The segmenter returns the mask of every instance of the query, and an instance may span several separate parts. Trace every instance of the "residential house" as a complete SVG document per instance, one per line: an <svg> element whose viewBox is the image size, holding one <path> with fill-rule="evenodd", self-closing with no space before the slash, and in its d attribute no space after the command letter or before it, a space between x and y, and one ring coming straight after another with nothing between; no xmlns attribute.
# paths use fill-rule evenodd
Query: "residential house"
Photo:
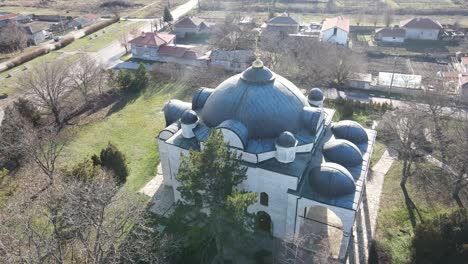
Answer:
<svg viewBox="0 0 468 264"><path fill-rule="evenodd" d="M369 89L371 85L372 81L372 74L368 73L352 73L350 77L347 81L347 86L358 89Z"/></svg>
<svg viewBox="0 0 468 264"><path fill-rule="evenodd" d="M297 34L299 31L299 23L287 14L283 14L283 15L272 18L263 26L266 31L271 32L278 32L286 34Z"/></svg>
<svg viewBox="0 0 468 264"><path fill-rule="evenodd" d="M132 54L134 58L144 59L151 60L156 60L158 56L158 51L161 46L169 45L174 43L176 36L171 34L161 33L144 32L136 38L129 41L131 48Z"/></svg>
<svg viewBox="0 0 468 264"><path fill-rule="evenodd" d="M387 27L385 28L380 28L375 31L375 39L378 41L392 43L402 43L405 41L406 31L404 28L396 27Z"/></svg>
<svg viewBox="0 0 468 264"><path fill-rule="evenodd" d="M173 28L175 35L180 38L184 38L191 34L196 34L209 32L211 25L205 21L201 21L197 19L190 17L186 16L174 23Z"/></svg>
<svg viewBox="0 0 468 264"><path fill-rule="evenodd" d="M67 23L67 27L71 28L75 28L79 29L84 28L91 25L96 23L99 22L100 19L98 15L92 14L88 14L86 15L77 17L71 20Z"/></svg>
<svg viewBox="0 0 468 264"><path fill-rule="evenodd" d="M349 20L340 16L341 17L329 18L325 19L322 24L322 27L320 35L320 39L323 41L337 44L347 46L348 40L348 36L350 29L349 24Z"/></svg>
<svg viewBox="0 0 468 264"><path fill-rule="evenodd" d="M38 23L32 22L34 23L27 24L23 26L23 28L28 38L28 43L31 45L38 45L46 40L46 34L45 30L49 28L42 23Z"/></svg>
<svg viewBox="0 0 468 264"><path fill-rule="evenodd" d="M250 66L255 59L255 53L250 50L235 50L231 51L217 50L213 50L209 56L210 60L211 66L221 68L228 71L241 72Z"/></svg>
<svg viewBox="0 0 468 264"><path fill-rule="evenodd" d="M131 49L133 57L135 58L153 61L164 62L173 62L179 64L190 65L195 66L205 64L206 66L207 60L200 57L196 52L192 50L193 46L181 45L175 45L175 40L176 36L172 34L156 32L158 33L143 32L140 36L130 41Z"/></svg>
<svg viewBox="0 0 468 264"><path fill-rule="evenodd" d="M0 28L7 26L15 17L20 16L17 14L10 13L6 14L0 15Z"/></svg>
<svg viewBox="0 0 468 264"><path fill-rule="evenodd" d="M428 40L438 40L440 32L443 28L439 22L427 17L416 17L418 18L413 18L406 20L400 22L400 28L404 28L406 30L405 39Z"/></svg>

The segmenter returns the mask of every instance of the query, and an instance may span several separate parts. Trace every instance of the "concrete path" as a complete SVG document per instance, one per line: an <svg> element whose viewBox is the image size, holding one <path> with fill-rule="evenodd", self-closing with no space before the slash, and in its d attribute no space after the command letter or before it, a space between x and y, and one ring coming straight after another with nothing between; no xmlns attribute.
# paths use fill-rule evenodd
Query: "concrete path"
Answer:
<svg viewBox="0 0 468 264"><path fill-rule="evenodd" d="M356 216L355 225L353 229L353 237L348 250L348 256L347 263L353 264L356 263L367 263L368 257L368 252L370 245L375 233L378 213L383 185L385 176L396 158L386 150L380 159L372 168L372 170L367 180L365 192L363 194L362 202L359 210Z"/></svg>
<svg viewBox="0 0 468 264"><path fill-rule="evenodd" d="M150 205L150 211L158 215L164 215L170 212L173 207L175 201L173 192L172 187L165 186L163 183L163 178L161 165L159 164L157 168L157 175L151 180L142 188L138 192L146 195L151 198Z"/></svg>

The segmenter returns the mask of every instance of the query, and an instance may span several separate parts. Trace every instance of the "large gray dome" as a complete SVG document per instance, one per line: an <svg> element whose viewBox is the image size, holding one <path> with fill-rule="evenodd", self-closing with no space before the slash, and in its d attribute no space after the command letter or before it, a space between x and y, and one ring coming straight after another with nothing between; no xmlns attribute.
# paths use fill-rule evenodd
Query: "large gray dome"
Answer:
<svg viewBox="0 0 468 264"><path fill-rule="evenodd" d="M295 133L301 129L302 125L301 119L304 106L308 106L308 100L295 85L283 77L272 72L266 67L260 64L249 68L242 73L234 76L221 83L208 98L203 107L200 113L201 118L205 124L211 127L215 127L224 121L230 119L240 121L248 128L250 138L262 139L263 138L276 138L284 131L289 131Z"/></svg>

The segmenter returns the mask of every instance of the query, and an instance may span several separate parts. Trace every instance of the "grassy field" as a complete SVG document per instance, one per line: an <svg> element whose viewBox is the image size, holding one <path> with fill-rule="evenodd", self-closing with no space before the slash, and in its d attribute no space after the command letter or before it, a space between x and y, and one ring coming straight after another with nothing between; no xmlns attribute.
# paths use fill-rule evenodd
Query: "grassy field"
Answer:
<svg viewBox="0 0 468 264"><path fill-rule="evenodd" d="M0 77L4 77L6 79L0 80L0 94L5 93L10 95L16 93L17 83L18 79L24 74L28 73L27 67L28 68L32 67L41 63L52 61L58 59L62 54L55 52L51 52L45 55L44 55L4 72L0 73ZM67 60L71 62L77 59L79 55L74 55L67 57ZM12 76L7 78L8 74L11 74Z"/></svg>
<svg viewBox="0 0 468 264"><path fill-rule="evenodd" d="M162 110L165 102L171 98L184 96L188 89L186 85L177 83L167 84L153 83L145 92L138 96L126 96L120 101L101 111L104 117L98 121L72 127L70 130L72 136L72 140L65 149L64 156L63 165L70 165L89 157L93 154L98 153L110 142L114 144L125 154L130 172L127 182L127 187L135 191L139 189L153 177L156 175L156 167L159 162L159 153L156 141L156 137L165 124L164 117Z"/></svg>
<svg viewBox="0 0 468 264"><path fill-rule="evenodd" d="M209 20L220 21L230 14L239 14L243 16L252 16L260 23L267 20L268 16L268 12L258 12L246 11L240 12L212 11L205 11L199 12L195 9L189 14ZM300 23L320 22L325 18L335 17L342 14L338 13L306 13L308 12L298 13L290 12L290 15ZM466 16L431 15L431 18L435 19L444 24L452 24L456 22L463 26L468 26L468 17ZM357 25L358 21L363 25L374 26L373 22L375 15L364 14L360 15L350 15L344 14L343 16L350 19L350 25ZM399 24L399 21L414 17L414 15L395 15L392 24ZM383 16L379 16L377 26L384 26Z"/></svg>
<svg viewBox="0 0 468 264"><path fill-rule="evenodd" d="M129 32L143 25L145 23L141 21L138 22L132 21L120 21L113 24L90 35L81 38L75 41L61 50L61 51L68 52L76 51L77 52L96 52L110 44L112 42L119 39L124 33Z"/></svg>
<svg viewBox="0 0 468 264"><path fill-rule="evenodd" d="M391 168L385 177L377 223L376 240L380 242L383 247L392 257L392 263L400 264L409 262L410 248L411 239L413 234L413 228L408 207L412 202L416 209L412 209L416 223L419 223L425 219L431 218L435 215L446 211L455 206L453 201L450 197L449 188L449 184L446 180L445 174L440 169L429 164L424 164L415 175L412 175L407 184L407 191L410 200L406 199L404 194L399 184L401 176L402 164L400 161L396 161Z"/></svg>

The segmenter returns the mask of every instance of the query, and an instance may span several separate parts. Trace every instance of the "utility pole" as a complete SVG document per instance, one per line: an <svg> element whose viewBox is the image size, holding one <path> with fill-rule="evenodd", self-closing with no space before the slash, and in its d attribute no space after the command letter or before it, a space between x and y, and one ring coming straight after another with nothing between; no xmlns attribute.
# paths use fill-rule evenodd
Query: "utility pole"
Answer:
<svg viewBox="0 0 468 264"><path fill-rule="evenodd" d="M394 58L394 63L392 73L390 84L389 89L389 97L391 97L390 95L390 91L392 88L394 79L396 64L398 56L397 54Z"/></svg>

